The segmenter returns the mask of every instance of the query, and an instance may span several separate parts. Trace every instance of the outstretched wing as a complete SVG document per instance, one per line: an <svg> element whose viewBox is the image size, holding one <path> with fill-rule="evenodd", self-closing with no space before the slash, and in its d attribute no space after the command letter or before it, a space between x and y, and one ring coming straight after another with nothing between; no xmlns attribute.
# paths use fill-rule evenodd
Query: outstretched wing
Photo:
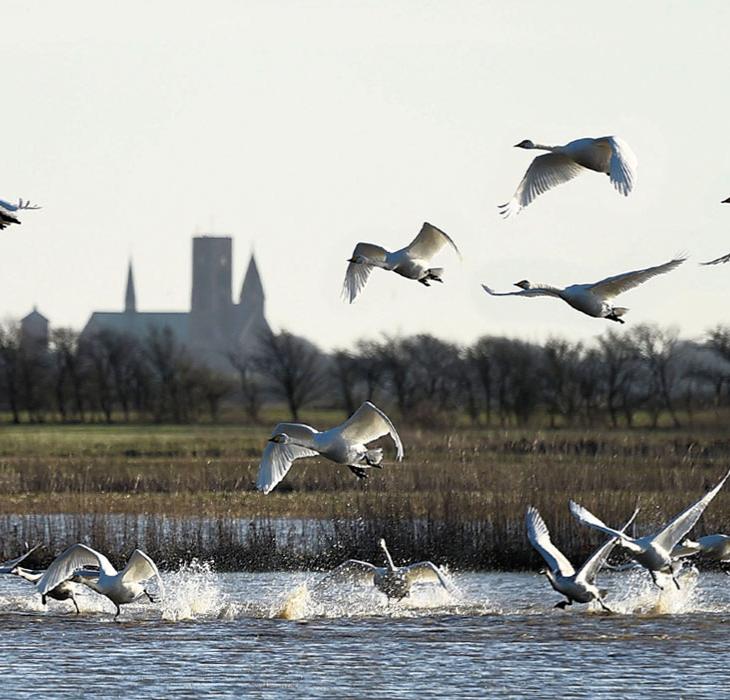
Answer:
<svg viewBox="0 0 730 700"><path fill-rule="evenodd" d="M409 584L420 582L427 582L438 583L445 589L450 592L453 588L449 580L439 568L430 561L425 561L412 564L406 567L404 567L406 571L406 576Z"/></svg>
<svg viewBox="0 0 730 700"><path fill-rule="evenodd" d="M365 444L385 435L390 435L396 446L396 457L399 461L403 459L404 453L402 442L394 426L386 414L370 402L366 400L338 429L342 436L354 443Z"/></svg>
<svg viewBox="0 0 730 700"><path fill-rule="evenodd" d="M407 246L406 250L411 258L417 258L423 260L428 260L435 256L445 245L450 244L456 253L461 257L460 252L454 242L446 233L425 221L420 231L411 243Z"/></svg>
<svg viewBox="0 0 730 700"><path fill-rule="evenodd" d="M14 213L18 208L0 200L0 229L4 229L11 224L20 224L21 222Z"/></svg>
<svg viewBox="0 0 730 700"><path fill-rule="evenodd" d="M1 208L9 212L14 212L18 210L19 206L6 201L0 199L0 208Z"/></svg>
<svg viewBox="0 0 730 700"><path fill-rule="evenodd" d="M351 559L339 565L321 579L313 586L313 591L325 587L330 584L340 582L366 584L373 585L377 567L367 562Z"/></svg>
<svg viewBox="0 0 730 700"><path fill-rule="evenodd" d="M292 444L277 443L269 441L265 447L259 467L256 487L265 494L269 493L284 477L296 459L318 455L315 450ZM303 441L311 438L314 430L308 426L291 423L279 423L272 432L272 436L283 433Z"/></svg>
<svg viewBox="0 0 730 700"><path fill-rule="evenodd" d="M574 575L575 571L572 565L557 547L552 543L548 529L542 518L536 508L529 506L526 515L526 522L528 538L532 545L540 554L553 572L558 572L564 576L569 576Z"/></svg>
<svg viewBox="0 0 730 700"><path fill-rule="evenodd" d="M721 489L730 475L730 470L715 487L704 495L701 499L683 511L678 515L658 533L653 537L653 543L665 549L666 551L671 552L675 547L695 525L708 505Z"/></svg>
<svg viewBox="0 0 730 700"><path fill-rule="evenodd" d="M534 158L513 196L511 200L499 207L500 212L505 218L518 213L532 202L537 196L558 185L565 183L582 173L585 169L566 155L559 153L548 153Z"/></svg>
<svg viewBox="0 0 730 700"><path fill-rule="evenodd" d="M157 567L153 560L146 554L139 549L135 549L122 573L122 581L126 583L139 582L155 577L156 578L160 594L164 594L164 586Z"/></svg>
<svg viewBox="0 0 730 700"><path fill-rule="evenodd" d="M609 299L619 294L635 287L656 276L673 270L685 261L687 257L678 257L666 263L645 269L628 272L613 276L600 281L588 286L593 293L604 299Z"/></svg>
<svg viewBox="0 0 730 700"><path fill-rule="evenodd" d="M589 583L593 584L596 576L618 542L618 538L612 538L596 550L585 562L578 572L578 576L582 578ZM633 522L639 512L639 508L637 507L631 517L621 529L623 534Z"/></svg>
<svg viewBox="0 0 730 700"><path fill-rule="evenodd" d="M605 141L610 145L612 153L609 166L609 177L612 184L618 192L626 196L631 192L637 180L637 170L638 160L633 152L626 142L616 136L611 137L606 137Z"/></svg>
<svg viewBox="0 0 730 700"><path fill-rule="evenodd" d="M730 262L730 253L713 260L699 264L704 265L713 265Z"/></svg>
<svg viewBox="0 0 730 700"><path fill-rule="evenodd" d="M365 286L373 269L374 266L369 264L350 262L347 268L342 291L342 295L350 304L355 300ZM387 251L383 248L373 244L361 242L357 244L353 252L353 258L359 255L364 257L369 260L382 262L386 260Z"/></svg>
<svg viewBox="0 0 730 700"><path fill-rule="evenodd" d="M98 567L106 574L112 576L118 572L104 555L83 544L79 543L70 546L53 561L36 585L39 593L44 594L51 590L61 583L71 578L76 570L89 565Z"/></svg>
<svg viewBox="0 0 730 700"><path fill-rule="evenodd" d="M0 563L0 574L6 574L10 573L13 569L25 560L31 554L38 549L42 545L37 545L32 548L17 558Z"/></svg>
<svg viewBox="0 0 730 700"><path fill-rule="evenodd" d="M481 285L485 292L492 296L516 296L531 297L544 296L559 297L556 291L549 288L540 287L536 287L528 289L524 289L514 292L497 292L485 284Z"/></svg>
<svg viewBox="0 0 730 700"><path fill-rule="evenodd" d="M614 537L621 537L624 539L631 539L624 535L622 531L616 530L608 526L584 507L571 500L569 503L569 509L576 519L582 524Z"/></svg>

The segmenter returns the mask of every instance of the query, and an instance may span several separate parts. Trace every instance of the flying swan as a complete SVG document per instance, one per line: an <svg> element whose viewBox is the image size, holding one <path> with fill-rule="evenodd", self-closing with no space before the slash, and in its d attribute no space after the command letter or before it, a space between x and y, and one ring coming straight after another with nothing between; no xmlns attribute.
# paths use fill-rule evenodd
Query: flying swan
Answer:
<svg viewBox="0 0 730 700"><path fill-rule="evenodd" d="M522 290L518 292L496 292L486 285L482 285L483 289L492 296L519 296L526 297L549 296L561 299L577 310L591 317L603 318L621 323L626 323L621 317L628 312L629 308L612 306L608 300L645 282L655 276L673 270L685 261L686 257L678 257L666 263L645 269L619 274L591 284L574 284L562 289L550 285L542 284L534 285L527 280L520 281L514 284Z"/></svg>
<svg viewBox="0 0 730 700"><path fill-rule="evenodd" d="M430 261L445 245L450 244L460 256L456 243L444 232L426 221L416 237L408 246L392 253L378 245L360 242L356 246L350 259L343 285L342 296L351 303L355 300L365 286L374 267L394 272L409 279L417 280L425 286L430 286L430 281L442 282L443 268L429 268Z"/></svg>
<svg viewBox="0 0 730 700"><path fill-rule="evenodd" d="M4 229L11 224L22 224L16 213L20 210L29 210L40 209L41 207L32 204L28 201L24 202L21 198L17 205L1 200L0 201L0 229Z"/></svg>
<svg viewBox="0 0 730 700"><path fill-rule="evenodd" d="M634 539L620 531L611 528L585 508L572 501L570 503L570 510L579 522L589 527L619 538L618 545L626 550L631 558L648 570L654 582L660 589L664 589L657 581L656 573L661 572L670 575L676 587L680 588L673 565L673 551L697 522L708 505L721 489L730 475L730 470L718 484L698 501L677 515L661 530L654 534Z"/></svg>
<svg viewBox="0 0 730 700"><path fill-rule="evenodd" d="M262 456L257 479L257 488L267 494L282 480L296 459L320 455L338 464L346 465L359 478L367 478L367 468L380 467L383 455L382 448L368 449L366 444L388 434L396 445L396 460L401 461L404 454L401 439L389 418L371 402L366 401L341 425L321 432L305 424L293 423L280 423L274 429Z"/></svg>
<svg viewBox="0 0 730 700"><path fill-rule="evenodd" d="M37 545L32 548L23 554L16 558L0 563L0 574L12 574L15 567L22 562L41 546Z"/></svg>
<svg viewBox="0 0 730 700"><path fill-rule="evenodd" d="M549 566L541 570L546 576L555 591L565 596L567 600L558 602L555 607L563 609L573 603L589 603L595 599L605 611L612 612L603 601L601 594L595 583L596 576L619 540L615 536L593 552L580 569L576 572L570 562L552 542L548 528L536 508L529 506L527 510L526 519L528 538L532 545ZM629 527L638 513L638 508L621 530L622 533Z"/></svg>
<svg viewBox="0 0 730 700"><path fill-rule="evenodd" d="M562 146L547 146L534 143L530 140L524 140L514 146L518 148L544 150L550 152L534 158L512 198L508 203L499 206L500 213L506 218L519 212L533 201L537 196L558 185L565 183L587 170L591 170L607 174L616 190L626 196L632 191L637 179L637 158L626 142L615 136L607 136L598 138L584 138L572 141Z"/></svg>
<svg viewBox="0 0 730 700"><path fill-rule="evenodd" d="M164 587L157 567L150 557L139 549L135 549L126 566L121 572L117 572L106 556L83 544L79 543L69 547L54 560L36 584L38 592L42 595L47 595L61 583L69 580L84 584L96 592L109 598L116 607L115 621L120 613L120 605L130 603L144 595L152 602L156 601L141 583L155 577L160 595L164 595Z"/></svg>
<svg viewBox="0 0 730 700"><path fill-rule="evenodd" d="M315 589L323 587L332 582L337 581L356 582L374 586L389 599L400 600L410 594L412 585L419 582L429 582L441 585L450 594L452 587L444 573L430 561L419 562L406 566L396 567L388 550L384 538L377 542L383 550L387 563L387 567L378 567L368 562L352 559L344 562L329 573L315 585Z"/></svg>
<svg viewBox="0 0 730 700"><path fill-rule="evenodd" d="M672 557L675 558L692 556L697 554L703 557L707 560L717 562L726 565L730 564L730 536L723 534L713 534L701 537L696 541L687 538L681 541L672 551ZM730 570L724 567L722 568L725 573L730 574Z"/></svg>

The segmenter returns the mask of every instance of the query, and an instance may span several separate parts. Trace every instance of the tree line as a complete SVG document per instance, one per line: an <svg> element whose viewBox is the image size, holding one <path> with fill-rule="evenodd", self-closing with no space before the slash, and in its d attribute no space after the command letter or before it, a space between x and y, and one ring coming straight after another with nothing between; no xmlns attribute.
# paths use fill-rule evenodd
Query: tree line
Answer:
<svg viewBox="0 0 730 700"><path fill-rule="evenodd" d="M257 338L256 350L244 355L239 348L221 355L218 370L197 361L169 330L151 330L144 338L105 329L87 338L66 327L52 330L47 347L24 339L17 323L0 324L0 406L14 422L146 421L183 423L219 419L222 406L238 405L250 422L258 422L264 405L285 405L293 420L299 420L302 409L314 407L338 408L350 414L365 398L399 414L400 420L429 426L469 421L472 425L525 426L538 421L552 427L567 425L633 427L639 415L651 428L666 423L678 428L700 410L730 406L730 326L716 326L699 341L682 340L676 330L644 323L625 330L610 329L590 344L553 337L542 343L487 335L464 347L426 334L358 341L353 349L326 353L306 339L284 331Z"/></svg>

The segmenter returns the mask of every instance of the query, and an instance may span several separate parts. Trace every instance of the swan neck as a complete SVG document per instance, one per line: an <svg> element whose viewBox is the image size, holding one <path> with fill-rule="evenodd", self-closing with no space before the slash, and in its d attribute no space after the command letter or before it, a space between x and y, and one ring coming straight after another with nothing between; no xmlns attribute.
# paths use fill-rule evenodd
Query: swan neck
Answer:
<svg viewBox="0 0 730 700"><path fill-rule="evenodd" d="M542 150L551 152L555 152L560 150L560 147L556 146L552 146L540 144L533 144L532 149L538 150Z"/></svg>
<svg viewBox="0 0 730 700"><path fill-rule="evenodd" d="M387 561L388 564L391 571L395 571L397 570L385 543L383 542L381 545L386 557Z"/></svg>

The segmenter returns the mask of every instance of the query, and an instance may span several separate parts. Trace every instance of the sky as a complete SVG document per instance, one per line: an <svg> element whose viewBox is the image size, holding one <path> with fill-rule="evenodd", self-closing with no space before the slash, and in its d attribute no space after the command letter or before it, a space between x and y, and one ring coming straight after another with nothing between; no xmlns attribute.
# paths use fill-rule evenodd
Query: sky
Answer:
<svg viewBox="0 0 730 700"><path fill-rule="evenodd" d="M630 307L626 325L650 321L677 327L690 338L727 319L730 266L700 267L695 263L730 252L730 206L719 202L730 195L730 150L725 142L730 109L727 86L729 2L625 2L601 3L371 1L124 2L5 2L3 6L0 198L13 201L20 197L44 205L0 233L0 319L20 318L36 306L54 325L82 328L93 310L122 310L128 258L133 259L139 310L189 310L192 236L208 233L233 236L235 298L253 249L262 275L271 325L306 336L326 349L351 346L357 339L425 332L465 344L486 333L536 340L558 335L588 342L614 324L585 316L554 299L488 298L479 283L507 291L520 279L565 286L661 263L684 251L692 256L682 267L619 297L618 305ZM627 199L616 193L604 175L589 173L541 196L517 217L502 221L496 207L510 198L535 153L512 147L523 138L550 144L613 133L624 138L638 156L638 185ZM447 231L463 251L463 263L446 249L433 264L445 267L445 284L429 287L375 269L361 297L351 306L339 299L347 259L359 240L399 249L414 237L425 220Z"/></svg>

